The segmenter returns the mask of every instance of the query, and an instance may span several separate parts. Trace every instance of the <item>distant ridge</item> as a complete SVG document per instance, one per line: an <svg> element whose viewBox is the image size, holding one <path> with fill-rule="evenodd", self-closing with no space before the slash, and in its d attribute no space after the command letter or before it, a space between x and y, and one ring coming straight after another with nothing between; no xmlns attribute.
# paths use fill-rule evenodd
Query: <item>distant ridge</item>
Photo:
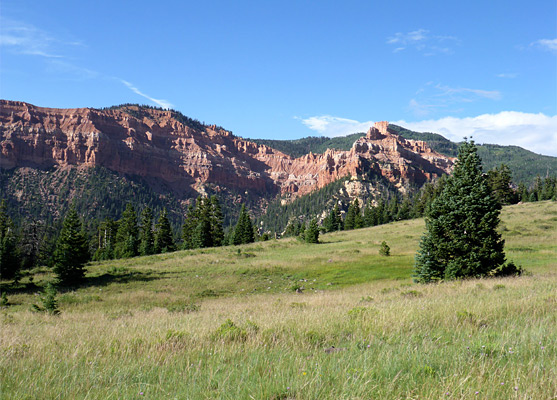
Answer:
<svg viewBox="0 0 557 400"><path fill-rule="evenodd" d="M532 152L518 146L507 146L492 144L478 145L478 153L482 159L484 172L505 163L510 168L513 174L513 182L518 183L533 184L537 176L557 175L557 157L541 155ZM342 150L348 150L354 141L366 134L364 133L355 133L347 136L330 138L326 137L309 137L291 140L248 139L256 143L267 145L292 156L299 157L310 152L318 154L323 152L330 148ZM453 142L439 134L427 132L417 132L389 123L388 130L407 139L420 140L425 141L431 149L449 157L456 157L458 150L458 143Z"/></svg>

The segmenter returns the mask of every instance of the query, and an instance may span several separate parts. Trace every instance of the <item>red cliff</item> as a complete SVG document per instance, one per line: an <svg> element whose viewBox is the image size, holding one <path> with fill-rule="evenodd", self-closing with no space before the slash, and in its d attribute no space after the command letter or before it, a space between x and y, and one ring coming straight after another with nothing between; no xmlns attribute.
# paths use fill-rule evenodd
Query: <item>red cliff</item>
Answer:
<svg viewBox="0 0 557 400"><path fill-rule="evenodd" d="M203 191L204 185L210 184L254 191L265 196L289 193L293 196L306 194L345 176L381 175L399 187L412 182L419 184L450 171L453 160L431 150L424 142L405 139L389 132L387 122L377 122L365 136L357 140L350 151L327 150L324 154L309 154L295 159L274 149L238 138L222 128L207 126L185 119L176 112L131 106L102 110L86 108L76 109L57 109L37 107L23 102L0 100L0 168L10 168L24 166L42 168L54 166L102 166L117 172L162 180L177 189Z"/></svg>

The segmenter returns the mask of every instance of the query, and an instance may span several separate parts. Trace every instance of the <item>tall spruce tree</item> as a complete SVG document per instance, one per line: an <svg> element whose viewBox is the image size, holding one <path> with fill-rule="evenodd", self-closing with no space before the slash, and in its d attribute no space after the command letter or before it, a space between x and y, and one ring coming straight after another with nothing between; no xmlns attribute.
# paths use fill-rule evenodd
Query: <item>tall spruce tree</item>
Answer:
<svg viewBox="0 0 557 400"><path fill-rule="evenodd" d="M136 256L139 254L139 239L138 235L139 233L137 221L137 217L135 209L131 203L128 203L122 215L122 217L118 222L118 229L116 238L115 255L118 258L128 258Z"/></svg>
<svg viewBox="0 0 557 400"><path fill-rule="evenodd" d="M6 211L6 205L4 199L0 204L0 277L3 279L10 279L16 276L21 266L21 261L18 246L17 236L12 222Z"/></svg>
<svg viewBox="0 0 557 400"><path fill-rule="evenodd" d="M194 232L197 225L198 219L197 210L194 206L190 204L186 213L182 227L182 248L186 250L195 248L194 239Z"/></svg>
<svg viewBox="0 0 557 400"><path fill-rule="evenodd" d="M351 203L348 208L344 221L344 229L346 230L350 230L354 229L355 225L355 212L354 208L353 203Z"/></svg>
<svg viewBox="0 0 557 400"><path fill-rule="evenodd" d="M159 218L156 228L154 242L154 250L156 254L162 253L171 252L176 250L175 244L173 238L172 229L169 221L167 217L167 212L165 207L162 212Z"/></svg>
<svg viewBox="0 0 557 400"><path fill-rule="evenodd" d="M139 253L141 255L150 255L155 253L154 241L153 222L153 213L150 207L146 206L142 212L141 217Z"/></svg>
<svg viewBox="0 0 557 400"><path fill-rule="evenodd" d="M196 226L194 227L193 236L193 242L195 248L204 248L213 246L211 225L212 213L211 208L211 204L208 198L200 198L197 207L198 207L197 214L198 217Z"/></svg>
<svg viewBox="0 0 557 400"><path fill-rule="evenodd" d="M317 222L315 218L310 221L308 228L305 230L304 237L306 243L310 243L312 244L319 243L319 228Z"/></svg>
<svg viewBox="0 0 557 400"><path fill-rule="evenodd" d="M85 273L85 265L89 259L89 250L88 241L86 236L82 229L82 224L74 207L72 206L65 218L60 233L53 256L54 265L53 269L60 284L65 286L78 284L83 280Z"/></svg>
<svg viewBox="0 0 557 400"><path fill-rule="evenodd" d="M232 237L232 244L236 245L250 243L254 242L254 236L253 225L249 216L247 212L244 204L243 203L240 213L237 224L234 230L234 233Z"/></svg>
<svg viewBox="0 0 557 400"><path fill-rule="evenodd" d="M501 206L492 195L491 190L482 171L481 162L474 142L465 140L459 149L458 159L452 174L445 182L442 192L429 206L426 212L426 232L421 241L415 264L415 277L418 282L429 282L437 280L465 277L479 277L488 275L493 271L502 268L505 261L504 242L497 230Z"/></svg>
<svg viewBox="0 0 557 400"><path fill-rule="evenodd" d="M223 216L219 201L217 196L213 195L210 200L211 202L211 226L212 246L221 246L224 242Z"/></svg>
<svg viewBox="0 0 557 400"><path fill-rule="evenodd" d="M512 173L507 165L501 164L500 166L494 168L487 173L487 180L495 198L499 203L503 205L515 203L518 199L518 197L515 193L511 185L512 183Z"/></svg>

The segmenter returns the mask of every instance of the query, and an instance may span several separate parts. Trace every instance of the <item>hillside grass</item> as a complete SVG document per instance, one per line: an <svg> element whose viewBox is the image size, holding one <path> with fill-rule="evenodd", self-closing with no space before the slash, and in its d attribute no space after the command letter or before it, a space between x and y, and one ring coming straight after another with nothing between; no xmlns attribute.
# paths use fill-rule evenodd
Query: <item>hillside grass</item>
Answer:
<svg viewBox="0 0 557 400"><path fill-rule="evenodd" d="M522 265L529 273L519 278L469 280L430 285L412 284L413 257L424 229L423 220L404 221L372 228L321 235L322 244L309 245L290 239L223 248L179 252L89 265L86 286L59 294L60 316L29 312L30 305L39 301L33 289L52 278L49 271L37 271L32 283L26 277L17 289L2 283L11 305L2 310L0 340L0 398L13 399L39 398L90 399L132 398L227 399L411 399L418 398L549 399L557 397L557 202L543 202L504 207L501 230L506 240L507 257ZM379 256L380 242L385 240L391 248L391 257Z"/></svg>

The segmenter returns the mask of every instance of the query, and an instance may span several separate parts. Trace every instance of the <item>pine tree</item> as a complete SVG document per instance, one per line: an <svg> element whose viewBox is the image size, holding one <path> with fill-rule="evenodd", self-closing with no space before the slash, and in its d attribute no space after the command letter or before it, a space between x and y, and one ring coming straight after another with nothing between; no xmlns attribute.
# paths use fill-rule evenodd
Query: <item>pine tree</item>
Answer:
<svg viewBox="0 0 557 400"><path fill-rule="evenodd" d="M354 206L354 203L351 203L348 208L345 218L344 223L344 229L347 230L351 230L355 228L355 222L356 214Z"/></svg>
<svg viewBox="0 0 557 400"><path fill-rule="evenodd" d="M308 227L305 231L304 238L307 244L308 243L319 243L319 228L317 222L315 218L310 221L310 223Z"/></svg>
<svg viewBox="0 0 557 400"><path fill-rule="evenodd" d="M210 200L211 202L211 230L212 242L213 246L222 246L224 242L223 216L219 201L217 196L213 195Z"/></svg>
<svg viewBox="0 0 557 400"><path fill-rule="evenodd" d="M504 242L497 230L501 206L493 197L485 177L482 173L481 161L477 154L477 148L473 142L465 141L459 148L458 162L456 162L453 174L447 179L440 195L431 203L426 212L426 232L421 241L419 250L416 256L415 271L416 280L420 282L429 282L435 280L485 276L502 267L505 261L505 255L503 250Z"/></svg>
<svg viewBox="0 0 557 400"><path fill-rule="evenodd" d="M508 166L504 164L501 165L487 172L487 180L495 198L501 205L511 204L516 201L516 197L514 191L511 186L512 182L512 174Z"/></svg>
<svg viewBox="0 0 557 400"><path fill-rule="evenodd" d="M0 204L0 277L3 279L10 279L16 276L21 266L21 261L18 246L18 242L12 221L6 212L6 205L4 199Z"/></svg>
<svg viewBox="0 0 557 400"><path fill-rule="evenodd" d="M172 230L169 221L167 217L167 212L165 207L162 212L159 218L156 228L154 242L154 250L156 254L162 253L171 252L176 250L173 238Z"/></svg>
<svg viewBox="0 0 557 400"><path fill-rule="evenodd" d="M182 226L182 242L183 240L182 248L188 250L186 249L191 249L195 248L194 241L194 237L193 233L196 228L198 220L197 210L194 206L190 204Z"/></svg>
<svg viewBox="0 0 557 400"><path fill-rule="evenodd" d="M197 222L194 228L193 233L193 244L194 248L204 248L213 246L212 235L212 228L211 224L212 220L212 206L208 198L200 198L198 202L197 218Z"/></svg>
<svg viewBox="0 0 557 400"><path fill-rule="evenodd" d="M240 213L237 224L234 230L234 233L232 237L232 244L236 245L241 244L250 243L254 242L254 235L253 226L250 218L243 204Z"/></svg>
<svg viewBox="0 0 557 400"><path fill-rule="evenodd" d="M377 220L376 207L372 206L371 203L364 209L364 225L368 227L377 225Z"/></svg>
<svg viewBox="0 0 557 400"><path fill-rule="evenodd" d="M353 203L354 213L354 229L358 229L363 227L364 225L363 216L362 218L359 202L360 201L356 198Z"/></svg>
<svg viewBox="0 0 557 400"><path fill-rule="evenodd" d="M155 250L154 243L153 220L153 215L152 211L150 207L145 207L141 215L140 239L139 250L139 255L149 255L154 254Z"/></svg>
<svg viewBox="0 0 557 400"><path fill-rule="evenodd" d="M93 257L94 260L109 260L115 257L114 251L115 253L116 236L118 228L118 224L110 218L107 218L99 225L98 230L98 240L97 249Z"/></svg>
<svg viewBox="0 0 557 400"><path fill-rule="evenodd" d="M115 255L118 258L128 258L136 256L139 254L139 238L138 236L139 232L137 224L137 217L135 209L131 203L128 203L118 223L118 229L116 238Z"/></svg>
<svg viewBox="0 0 557 400"><path fill-rule="evenodd" d="M72 206L65 218L63 224L56 246L53 256L54 264L54 271L61 285L73 285L78 284L83 280L85 273L85 265L89 258L89 249L87 237L82 230L82 224L74 207Z"/></svg>

